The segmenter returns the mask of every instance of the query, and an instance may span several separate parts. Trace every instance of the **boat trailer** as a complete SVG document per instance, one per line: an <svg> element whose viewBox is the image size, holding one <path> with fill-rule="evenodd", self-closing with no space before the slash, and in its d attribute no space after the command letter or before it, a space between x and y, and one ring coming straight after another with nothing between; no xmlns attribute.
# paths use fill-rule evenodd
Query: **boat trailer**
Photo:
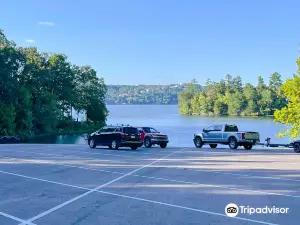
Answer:
<svg viewBox="0 0 300 225"><path fill-rule="evenodd" d="M288 144L272 144L271 142L271 138L268 137L266 138L264 143L258 143L255 145L259 145L269 147L278 147L293 148L296 153L300 153L300 140L297 140Z"/></svg>

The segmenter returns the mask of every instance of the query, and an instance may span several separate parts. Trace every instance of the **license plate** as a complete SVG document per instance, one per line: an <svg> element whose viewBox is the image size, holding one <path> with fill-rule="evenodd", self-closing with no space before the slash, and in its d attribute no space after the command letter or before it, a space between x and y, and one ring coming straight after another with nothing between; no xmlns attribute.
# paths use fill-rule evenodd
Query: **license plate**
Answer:
<svg viewBox="0 0 300 225"><path fill-rule="evenodd" d="M135 138L135 136L131 136L131 138Z"/></svg>

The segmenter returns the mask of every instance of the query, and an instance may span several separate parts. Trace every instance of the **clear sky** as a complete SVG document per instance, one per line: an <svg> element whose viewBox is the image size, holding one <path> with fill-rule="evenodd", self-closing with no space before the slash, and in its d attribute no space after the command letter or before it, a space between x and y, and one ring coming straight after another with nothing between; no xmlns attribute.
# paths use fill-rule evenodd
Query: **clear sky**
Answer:
<svg viewBox="0 0 300 225"><path fill-rule="evenodd" d="M158 84L181 83L189 81L194 78L198 80L200 84L209 78L217 82L228 73L234 76L240 75L244 82L257 83L257 78L260 74L266 79L275 71L279 72L284 79L291 76L296 70L296 60L299 55L300 31L299 0L118 0L19 0L1 0L0 7L0 27L9 39L15 40L18 45L26 46L35 45L41 51L46 51L64 53L69 57L70 61L79 65L89 64L98 71L99 76L104 77L107 84Z"/></svg>

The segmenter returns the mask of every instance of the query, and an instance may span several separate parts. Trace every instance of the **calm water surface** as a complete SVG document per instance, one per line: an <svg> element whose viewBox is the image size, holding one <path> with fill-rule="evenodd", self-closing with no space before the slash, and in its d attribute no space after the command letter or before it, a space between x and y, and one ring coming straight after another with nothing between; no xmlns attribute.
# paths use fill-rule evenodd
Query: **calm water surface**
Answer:
<svg viewBox="0 0 300 225"><path fill-rule="evenodd" d="M193 134L202 131L203 128L212 124L225 123L238 125L241 131L256 131L261 133L261 141L270 136L272 143L288 143L291 141L286 138L282 139L275 136L284 126L273 122L272 118L255 118L233 117L210 117L188 116L179 115L178 109L176 105L109 105L108 108L110 112L107 121L108 124L129 124L133 126L150 126L157 129L162 133L169 134L170 146L186 147L193 146ZM55 136L41 137L32 141L36 143L46 143L69 144L86 144L86 141L81 137L77 135L65 135L63 136Z"/></svg>
<svg viewBox="0 0 300 225"><path fill-rule="evenodd" d="M107 123L112 124L120 123L129 124L135 126L149 126L157 128L162 133L166 133L169 135L170 143L169 145L176 146L193 146L193 134L197 132L201 132L203 128L213 124L225 123L238 125L241 131L255 131L260 132L262 142L266 137L270 137L272 143L289 143L290 139L284 138L284 139L276 137L276 135L281 129L285 129L283 125L274 123L272 118L256 118L234 117L210 117L188 116L180 115L176 105L112 105L108 106L110 113Z"/></svg>

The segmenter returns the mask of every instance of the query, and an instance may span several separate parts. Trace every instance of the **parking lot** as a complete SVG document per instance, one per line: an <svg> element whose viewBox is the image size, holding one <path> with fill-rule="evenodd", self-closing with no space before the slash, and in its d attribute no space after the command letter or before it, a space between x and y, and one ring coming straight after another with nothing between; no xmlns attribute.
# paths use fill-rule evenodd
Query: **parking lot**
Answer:
<svg viewBox="0 0 300 225"><path fill-rule="evenodd" d="M225 148L210 149L182 148L169 147L165 149L155 148L148 149L142 148L136 151L127 149L111 150L104 148L91 149L86 145L49 145L20 144L16 145L0 145L0 225L34 224L39 225L91 225L95 224L115 225L174 224L178 225L187 224L215 225L226 224L234 225L255 224L276 224L287 225L300 223L300 173L299 154L294 153L292 149L275 150L275 149L232 150ZM230 203L234 203L239 206L259 208L270 207L289 208L288 214L251 214L240 213L235 217L228 217L225 213L225 206Z"/></svg>

